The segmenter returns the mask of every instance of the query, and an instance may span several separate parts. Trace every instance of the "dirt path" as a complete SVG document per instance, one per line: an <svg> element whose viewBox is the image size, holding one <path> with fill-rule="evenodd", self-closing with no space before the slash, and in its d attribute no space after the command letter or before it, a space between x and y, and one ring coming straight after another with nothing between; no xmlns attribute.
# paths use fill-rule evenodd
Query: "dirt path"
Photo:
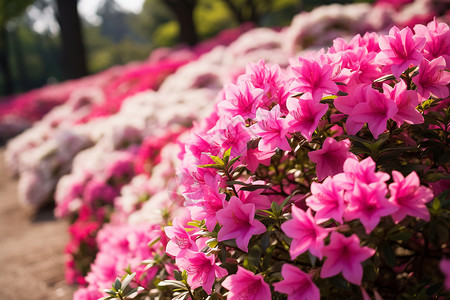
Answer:
<svg viewBox="0 0 450 300"><path fill-rule="evenodd" d="M0 293L0 299L15 300L71 300L75 288L66 284L64 280L64 263L63 250L68 238L66 231L67 225L64 221L54 220L52 208L44 209L36 213L21 206L17 199L17 181L9 178L4 161L4 148L0 148L0 280L1 284Z"/></svg>

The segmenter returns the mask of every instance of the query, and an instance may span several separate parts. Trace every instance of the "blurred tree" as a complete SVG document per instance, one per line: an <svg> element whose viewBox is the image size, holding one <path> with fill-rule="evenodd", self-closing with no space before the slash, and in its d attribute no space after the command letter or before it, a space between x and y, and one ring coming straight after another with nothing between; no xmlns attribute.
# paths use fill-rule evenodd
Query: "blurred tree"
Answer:
<svg viewBox="0 0 450 300"><path fill-rule="evenodd" d="M165 5L173 12L176 18L179 25L179 41L186 44L191 45L195 45L198 41L198 37L193 15L197 0L162 0Z"/></svg>
<svg viewBox="0 0 450 300"><path fill-rule="evenodd" d="M27 6L33 2L33 0L1 0L0 3L0 69L2 73L4 85L4 93L9 94L13 93L13 82L10 67L8 63L8 36L6 27L9 20L22 14L25 10Z"/></svg>
<svg viewBox="0 0 450 300"><path fill-rule="evenodd" d="M62 45L62 57L64 74L67 79L79 78L88 74L87 69L85 49L82 37L81 27L77 7L77 0L56 0L57 6L57 20L60 26Z"/></svg>

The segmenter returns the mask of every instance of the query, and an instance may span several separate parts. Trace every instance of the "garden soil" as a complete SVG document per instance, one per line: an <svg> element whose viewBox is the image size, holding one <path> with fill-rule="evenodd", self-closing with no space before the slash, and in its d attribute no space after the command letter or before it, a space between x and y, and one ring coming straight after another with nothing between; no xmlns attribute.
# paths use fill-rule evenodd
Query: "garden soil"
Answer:
<svg viewBox="0 0 450 300"><path fill-rule="evenodd" d="M4 162L4 148L0 148L0 286L0 300L70 300L76 287L65 284L64 276L64 246L68 242L67 223L54 219L52 207L45 208L38 211L34 211L21 205L18 200L17 193L17 180L10 178Z"/></svg>

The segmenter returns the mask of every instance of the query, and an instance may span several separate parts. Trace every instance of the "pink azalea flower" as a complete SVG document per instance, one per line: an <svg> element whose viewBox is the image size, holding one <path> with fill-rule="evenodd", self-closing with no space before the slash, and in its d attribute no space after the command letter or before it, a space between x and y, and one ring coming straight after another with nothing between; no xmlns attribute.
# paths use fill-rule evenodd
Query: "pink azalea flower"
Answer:
<svg viewBox="0 0 450 300"><path fill-rule="evenodd" d="M411 173L405 178L399 171L392 171L392 176L395 181L388 186L391 194L390 201L400 208L392 214L392 217L397 224L399 222L408 215L429 221L430 215L428 210L425 204L433 199L433 194L432 190L420 185L420 181L418 176L415 171Z"/></svg>
<svg viewBox="0 0 450 300"><path fill-rule="evenodd" d="M420 124L424 122L424 119L420 112L416 110L418 103L418 95L416 91L411 90L407 90L406 83L402 80L396 84L394 88L387 84L383 84L384 94L391 99L393 99L397 106L398 111L396 115L391 118L397 122L398 128L405 122L412 124Z"/></svg>
<svg viewBox="0 0 450 300"><path fill-rule="evenodd" d="M248 203L252 203L256 206L255 207L256 210L261 209L259 210L269 209L271 205L271 201L270 201L268 196L262 195L264 191L264 189L260 189L253 191L246 191L241 189L238 191L238 195L239 199L241 199L244 204ZM261 180L253 181L252 182L251 177L245 182L247 183L264 185L266 183L265 182Z"/></svg>
<svg viewBox="0 0 450 300"><path fill-rule="evenodd" d="M231 156L236 157L240 155L246 156L247 150L247 144L253 137L249 129L245 125L244 119L240 116L234 117L226 123L224 128L219 128L215 127L207 133L213 135L212 140L215 143L224 151L231 148Z"/></svg>
<svg viewBox="0 0 450 300"><path fill-rule="evenodd" d="M374 255L376 251L374 249L367 247L360 247L360 241L356 234L354 234L347 238L343 235L337 232L332 232L329 245L324 247L323 253L327 258L323 264L320 276L323 278L331 277L341 272L345 279L354 284L360 285L361 283L363 272L361 262Z"/></svg>
<svg viewBox="0 0 450 300"><path fill-rule="evenodd" d="M225 279L222 284L223 287L229 290L227 299L232 300L271 300L271 295L270 286L265 282L263 276L260 274L256 275L252 272L247 270L240 266L238 266L238 270L236 274L230 276Z"/></svg>
<svg viewBox="0 0 450 300"><path fill-rule="evenodd" d="M315 218L318 224L326 221L332 218L336 221L342 224L343 223L342 216L344 212L346 206L344 203L344 192L342 189L332 178L328 177L321 183L313 182L311 186L311 191L312 195L305 200L308 207L316 211Z"/></svg>
<svg viewBox="0 0 450 300"><path fill-rule="evenodd" d="M338 92L338 85L330 79L333 73L333 67L328 64L320 65L315 61L308 60L300 57L299 59L299 63L291 67L294 75L294 80L290 86L291 92L306 93L310 93L314 100L318 101L322 98L323 94L334 94Z"/></svg>
<svg viewBox="0 0 450 300"><path fill-rule="evenodd" d="M191 288L194 289L201 286L209 295L212 291L212 287L216 278L220 278L225 276L228 274L226 270L215 263L216 259L214 255L207 256L204 252L194 252L190 250L187 250L184 256L176 258L177 265L187 271L188 277L187 281Z"/></svg>
<svg viewBox="0 0 450 300"><path fill-rule="evenodd" d="M257 148L254 149L248 149L247 154L247 168L253 173L255 172L259 165L260 164L262 164L269 167L271 160L272 155L273 157L274 151L261 151Z"/></svg>
<svg viewBox="0 0 450 300"><path fill-rule="evenodd" d="M282 78L281 70L280 66L275 64L270 67L268 67L262 58L257 64L251 63L246 66L246 73L239 77L239 81L248 81L256 88L264 90L264 93L261 100L261 107L267 109L268 109L277 104L279 104L282 109L285 105L286 100L289 96L289 92L285 86L285 82Z"/></svg>
<svg viewBox="0 0 450 300"><path fill-rule="evenodd" d="M423 49L424 57L430 61L441 56L446 60L447 68L450 67L450 28L448 24L444 23L438 23L435 18L434 20L427 24L427 26L420 24L415 25L414 30L417 36L422 36L427 40Z"/></svg>
<svg viewBox="0 0 450 300"><path fill-rule="evenodd" d="M359 219L365 228L367 233L369 233L376 227L379 222L381 217L389 215L399 209L396 205L386 199L387 189L385 183L381 182L377 182L369 184L366 184L356 181L352 192L347 192L345 195L349 203L347 209L344 213L345 220L350 220Z"/></svg>
<svg viewBox="0 0 450 300"><path fill-rule="evenodd" d="M289 237L293 238L290 248L290 254L292 261L299 255L308 250L314 255L320 259L322 259L322 249L324 246L324 240L328 235L328 231L315 223L317 222L312 215L310 208L306 212L296 206L292 206L292 218L281 225L283 232Z"/></svg>
<svg viewBox="0 0 450 300"><path fill-rule="evenodd" d="M285 120L286 125L288 132L292 133L299 132L310 142L312 135L316 129L318 125L320 120L328 109L328 104L319 103L311 99L306 99L302 98L298 99L292 98L287 99L287 106L289 113Z"/></svg>
<svg viewBox="0 0 450 300"><path fill-rule="evenodd" d="M167 226L163 229L168 238L170 239L166 247L166 253L176 257L180 255L184 255L187 249L193 250L194 251L198 251L198 248L192 236L188 233L184 227L177 218L174 218L172 226Z"/></svg>
<svg viewBox="0 0 450 300"><path fill-rule="evenodd" d="M248 244L251 237L262 233L266 231L266 227L259 221L254 219L255 213L255 205L251 203L244 204L239 198L232 196L226 207L216 213L219 223L224 226L219 231L217 240L222 241L236 238L236 245L243 251L248 252Z"/></svg>
<svg viewBox="0 0 450 300"><path fill-rule="evenodd" d="M390 178L389 174L382 172L375 172L376 168L376 164L371 157L367 157L367 158L361 161L354 159L350 158L345 161L343 169L344 169L344 173L339 174L333 177L333 179L342 189L349 190L353 190L354 185L356 181L363 182L361 183L369 184L377 182L386 182Z"/></svg>
<svg viewBox="0 0 450 300"><path fill-rule="evenodd" d="M443 57L439 57L431 61L431 62L426 59L423 59L419 67L419 74L412 79L417 87L417 91L422 97L424 101L429 98L430 94L438 98L447 98L449 95L449 89L447 86L450 82L450 72L446 71L446 63Z"/></svg>
<svg viewBox="0 0 450 300"><path fill-rule="evenodd" d="M277 105L269 111L259 108L256 113L257 115L256 120L259 122L252 126L252 127L257 135L261 137L261 140L259 141L258 148L261 151L274 151L277 147L283 150L288 151L292 150L286 138L287 128L285 128L284 121L281 117L280 107L281 106Z"/></svg>
<svg viewBox="0 0 450 300"><path fill-rule="evenodd" d="M209 231L213 230L217 223L217 212L223 208L223 203L225 200L226 195L219 193L218 183L217 179L221 176L217 175L216 177L209 176L205 176L205 184L202 188L204 193L202 200L196 201L190 209L191 216L193 220L205 220L206 226Z"/></svg>
<svg viewBox="0 0 450 300"><path fill-rule="evenodd" d="M225 92L225 99L219 102L218 105L219 112L222 112L231 116L235 116L240 115L245 119L249 118L254 119L256 115L256 110L259 106L264 92L262 89L253 87L249 82L245 82L237 85L230 84L227 88Z"/></svg>
<svg viewBox="0 0 450 300"><path fill-rule="evenodd" d="M444 286L446 290L450 290L450 259L442 259L439 264L440 269L442 273L443 273L445 277Z"/></svg>
<svg viewBox="0 0 450 300"><path fill-rule="evenodd" d="M379 44L381 51L377 55L375 61L380 64L390 65L392 72L396 78L399 78L401 73L408 69L411 64L417 66L424 56L420 52L424 46L426 41L424 37L414 36L410 28L407 27L401 30L394 26L389 32L389 35L379 37Z"/></svg>
<svg viewBox="0 0 450 300"><path fill-rule="evenodd" d="M373 89L368 85L365 90L365 102L357 104L352 111L349 119L359 123L367 123L370 131L376 140L380 134L386 130L387 120L394 117L397 114L398 110L396 103L385 95Z"/></svg>
<svg viewBox="0 0 450 300"><path fill-rule="evenodd" d="M334 139L330 137L327 137L324 142L321 149L309 152L308 155L311 160L316 164L316 171L319 182L328 176L333 176L343 171L343 165L347 158L356 158L349 150L351 145L350 141L347 139L338 142Z"/></svg>
<svg viewBox="0 0 450 300"><path fill-rule="evenodd" d="M305 273L297 267L289 264L284 264L282 268L281 273L283 277L283 280L279 282L273 284L276 289L274 290L288 295L288 300L320 300L320 293L319 289L313 282L310 275Z"/></svg>

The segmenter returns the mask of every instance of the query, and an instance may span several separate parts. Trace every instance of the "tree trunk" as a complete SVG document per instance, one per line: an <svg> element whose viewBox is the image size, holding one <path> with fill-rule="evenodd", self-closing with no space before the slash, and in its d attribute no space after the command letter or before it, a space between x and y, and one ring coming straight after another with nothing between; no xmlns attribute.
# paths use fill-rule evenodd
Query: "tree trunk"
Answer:
<svg viewBox="0 0 450 300"><path fill-rule="evenodd" d="M25 63L25 58L21 42L19 36L18 38L19 33L17 28L9 32L10 39L13 50L15 54L15 59L17 67L18 76L18 80L20 87L22 91L26 91L32 88L26 68Z"/></svg>
<svg viewBox="0 0 450 300"><path fill-rule="evenodd" d="M194 45L198 42L198 38L196 29L195 24L193 18L193 14L195 6L196 6L197 0L162 0L167 6L175 15L177 19L179 25L180 31L180 42L185 43L189 45Z"/></svg>
<svg viewBox="0 0 450 300"><path fill-rule="evenodd" d="M12 76L10 68L8 61L8 43L6 26L0 26L0 69L2 73L3 77L3 81L4 85L3 92L5 95L9 95L13 93L14 92Z"/></svg>
<svg viewBox="0 0 450 300"><path fill-rule="evenodd" d="M61 29L62 49L62 56L63 68L66 79L70 79L82 77L88 74L87 69L84 43L83 43L80 20L77 9L77 0L57 0L57 19Z"/></svg>

